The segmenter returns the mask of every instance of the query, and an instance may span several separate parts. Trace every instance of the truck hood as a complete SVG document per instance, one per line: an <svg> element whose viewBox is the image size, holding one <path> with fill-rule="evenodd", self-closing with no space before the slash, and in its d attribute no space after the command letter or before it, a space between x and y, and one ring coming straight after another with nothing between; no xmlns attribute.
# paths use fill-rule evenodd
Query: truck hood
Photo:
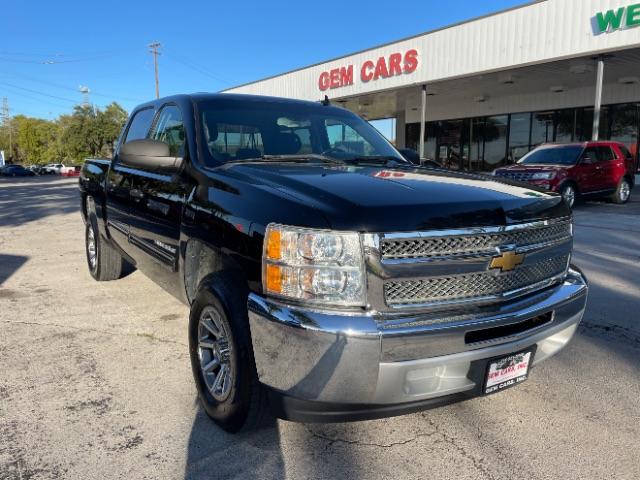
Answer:
<svg viewBox="0 0 640 480"><path fill-rule="evenodd" d="M275 189L290 198L296 198L299 202L320 212L333 229L372 232L407 231L486 226L498 226L571 214L558 195L551 195L533 187L529 188L487 176L418 168L393 168L362 166L341 166L287 163L251 163L230 165L222 167L230 174L257 187Z"/></svg>

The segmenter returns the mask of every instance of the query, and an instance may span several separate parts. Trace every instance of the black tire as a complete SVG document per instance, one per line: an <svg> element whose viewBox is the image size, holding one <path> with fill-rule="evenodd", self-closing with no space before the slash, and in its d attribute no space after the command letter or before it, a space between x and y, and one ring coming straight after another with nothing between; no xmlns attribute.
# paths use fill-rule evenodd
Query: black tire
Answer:
<svg viewBox="0 0 640 480"><path fill-rule="evenodd" d="M627 178L622 178L617 186L616 191L612 194L611 199L612 202L618 204L624 204L628 202L631 197L631 184Z"/></svg>
<svg viewBox="0 0 640 480"><path fill-rule="evenodd" d="M91 213L86 224L85 235L85 248L88 266L91 276L98 281L109 281L118 279L123 276L126 264L119 252L101 238L99 232L97 225L97 220L94 213ZM95 258L92 262L91 242L92 236Z"/></svg>
<svg viewBox="0 0 640 480"><path fill-rule="evenodd" d="M577 188L575 184L569 182L563 185L560 190L560 194L570 208L573 208L577 202L579 198L579 194Z"/></svg>
<svg viewBox="0 0 640 480"><path fill-rule="evenodd" d="M256 430L265 425L270 418L266 393L259 383L255 366L246 305L247 295L244 288L236 288L237 282L219 282L215 289L207 286L201 287L191 307L189 326L189 346L192 369L199 398L206 413L216 424L229 433ZM219 400L215 398L207 384L201 363L201 356L199 352L200 328L200 320L208 313L215 312L227 331L228 360L233 366L230 377L230 387L225 399Z"/></svg>

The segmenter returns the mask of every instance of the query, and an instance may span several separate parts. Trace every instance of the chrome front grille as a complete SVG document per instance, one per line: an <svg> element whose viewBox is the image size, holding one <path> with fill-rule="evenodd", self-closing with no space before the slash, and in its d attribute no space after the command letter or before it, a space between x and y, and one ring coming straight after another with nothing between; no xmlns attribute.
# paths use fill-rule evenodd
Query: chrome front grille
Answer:
<svg viewBox="0 0 640 480"><path fill-rule="evenodd" d="M444 230L374 234L364 234L363 241L367 253L368 295L370 307L380 312L392 312L402 309L444 308L455 309L456 305L483 304L500 302L533 292L559 282L567 272L573 244L571 217L559 218L498 227L478 227ZM508 263L516 255L517 263ZM501 259L492 267L493 259Z"/></svg>
<svg viewBox="0 0 640 480"><path fill-rule="evenodd" d="M506 171L499 171L494 175L497 177L506 178L518 181L525 182L530 181L534 173L530 172Z"/></svg>
<svg viewBox="0 0 640 480"><path fill-rule="evenodd" d="M504 231L493 233L487 233L450 236L430 236L419 238L395 238L391 236L382 238L380 247L382 258L387 260L400 259L412 259L467 255L475 255L487 252L492 254L497 246L514 245L522 248L562 241L571 237L571 224L569 220L564 222L522 230Z"/></svg>
<svg viewBox="0 0 640 480"><path fill-rule="evenodd" d="M441 302L455 302L475 300L479 300L485 297L494 297L530 287L563 274L567 269L569 258L569 254L547 259L537 263L518 267L512 271L496 275L492 272L486 272L442 277L426 278L418 280L396 281L385 282L384 288L386 301L389 306L397 306L413 304L427 304Z"/></svg>

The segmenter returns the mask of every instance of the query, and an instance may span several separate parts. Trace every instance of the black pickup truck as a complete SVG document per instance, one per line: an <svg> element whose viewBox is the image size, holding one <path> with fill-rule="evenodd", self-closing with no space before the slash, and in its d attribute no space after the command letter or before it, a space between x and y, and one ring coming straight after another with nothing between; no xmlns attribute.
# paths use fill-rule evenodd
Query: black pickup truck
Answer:
<svg viewBox="0 0 640 480"><path fill-rule="evenodd" d="M300 421L348 421L398 415L500 391L525 380L533 366L562 349L570 341L584 313L588 284L571 262L573 238L571 212L560 196L532 187L486 176L429 169L411 164L367 122L347 110L332 105L266 97L225 94L177 95L143 104L133 111L112 160L87 159L80 176L81 209L86 226L86 253L90 274L98 281L118 279L130 266L139 269L191 308L188 331L192 368L200 399L208 415L228 432L254 426L270 412L282 418Z"/></svg>

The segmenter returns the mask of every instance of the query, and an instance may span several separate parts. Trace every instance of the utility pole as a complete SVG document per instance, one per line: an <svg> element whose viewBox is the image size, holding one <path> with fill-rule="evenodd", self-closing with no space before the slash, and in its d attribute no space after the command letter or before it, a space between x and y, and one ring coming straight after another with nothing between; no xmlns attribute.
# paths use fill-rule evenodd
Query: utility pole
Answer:
<svg viewBox="0 0 640 480"><path fill-rule="evenodd" d="M154 42L149 45L150 51L154 58L155 81L156 98L159 98L159 86L158 65L158 61L157 57L161 54L157 49L162 45L158 42Z"/></svg>
<svg viewBox="0 0 640 480"><path fill-rule="evenodd" d="M12 129L11 122L9 105L7 96L3 98L2 112L3 126L7 127L9 132L9 158L13 157L12 156Z"/></svg>

